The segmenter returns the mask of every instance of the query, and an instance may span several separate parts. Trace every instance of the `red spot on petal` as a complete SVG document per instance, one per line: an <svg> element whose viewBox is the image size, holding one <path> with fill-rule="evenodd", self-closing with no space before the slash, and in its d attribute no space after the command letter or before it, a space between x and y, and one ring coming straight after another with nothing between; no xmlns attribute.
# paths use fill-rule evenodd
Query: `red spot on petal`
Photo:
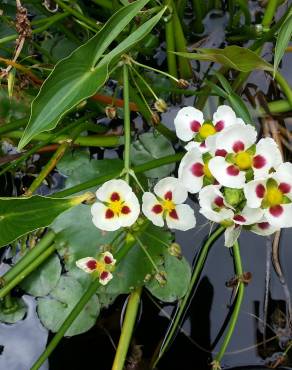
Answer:
<svg viewBox="0 0 292 370"><path fill-rule="evenodd" d="M197 177L200 177L204 175L204 168L203 164L199 163L196 163L192 165L191 170L192 174Z"/></svg>
<svg viewBox="0 0 292 370"><path fill-rule="evenodd" d="M235 153L239 152L244 150L245 146L243 142L241 141L237 141L233 144L232 148Z"/></svg>
<svg viewBox="0 0 292 370"><path fill-rule="evenodd" d="M124 214L128 214L132 211L131 210L128 206L123 206L121 210L121 213Z"/></svg>
<svg viewBox="0 0 292 370"><path fill-rule="evenodd" d="M172 192L171 191L167 191L164 196L165 199L168 200L172 200Z"/></svg>
<svg viewBox="0 0 292 370"><path fill-rule="evenodd" d="M207 143L203 142L200 144L200 148L206 148L206 144Z"/></svg>
<svg viewBox="0 0 292 370"><path fill-rule="evenodd" d="M157 214L159 214L163 212L163 207L159 204L157 204L153 206L152 211Z"/></svg>
<svg viewBox="0 0 292 370"><path fill-rule="evenodd" d="M169 212L169 216L174 219L179 219L178 215L175 209L173 209L173 210Z"/></svg>
<svg viewBox="0 0 292 370"><path fill-rule="evenodd" d="M259 169L263 168L266 164L266 160L263 156L259 155L256 155L253 159L253 166L254 168Z"/></svg>
<svg viewBox="0 0 292 370"><path fill-rule="evenodd" d="M91 270L95 270L97 265L96 260L92 259L93 260L89 260L86 264L87 267Z"/></svg>
<svg viewBox="0 0 292 370"><path fill-rule="evenodd" d="M233 218L234 221L242 222L246 222L245 216L244 218L242 215L235 215Z"/></svg>
<svg viewBox="0 0 292 370"><path fill-rule="evenodd" d="M280 191L284 194L289 193L291 190L291 185L287 183L280 183L278 188L279 188Z"/></svg>
<svg viewBox="0 0 292 370"><path fill-rule="evenodd" d="M236 166L232 165L231 165L227 167L226 170L227 174L231 176L236 176L238 175L240 171L239 170Z"/></svg>
<svg viewBox="0 0 292 370"><path fill-rule="evenodd" d="M256 190L256 194L258 198L264 198L265 192L266 190L264 186L265 185L259 184L256 187L255 192Z"/></svg>
<svg viewBox="0 0 292 370"><path fill-rule="evenodd" d="M104 262L107 264L111 264L112 262L113 261L111 257L106 255L104 258Z"/></svg>
<svg viewBox="0 0 292 370"><path fill-rule="evenodd" d="M263 230L265 230L269 228L270 226L271 225L267 222L260 222L262 223L258 223L258 227Z"/></svg>
<svg viewBox="0 0 292 370"><path fill-rule="evenodd" d="M284 211L282 206L280 205L276 205L274 206L269 208L269 212L275 217L279 217L283 212Z"/></svg>
<svg viewBox="0 0 292 370"><path fill-rule="evenodd" d="M117 192L113 192L111 195L110 199L112 200L110 201L119 201L120 200L120 196Z"/></svg>
<svg viewBox="0 0 292 370"><path fill-rule="evenodd" d="M100 275L100 279L103 280L105 280L109 275L110 274L106 271L103 271Z"/></svg>
<svg viewBox="0 0 292 370"><path fill-rule="evenodd" d="M109 219L114 217L114 213L111 209L107 209L105 214L105 218Z"/></svg>
<svg viewBox="0 0 292 370"><path fill-rule="evenodd" d="M214 203L219 207L223 207L224 205L224 199L222 197L218 196L214 199Z"/></svg>
<svg viewBox="0 0 292 370"><path fill-rule="evenodd" d="M190 122L190 127L193 132L198 132L201 126L200 122L199 122L195 120Z"/></svg>
<svg viewBox="0 0 292 370"><path fill-rule="evenodd" d="M227 151L223 149L217 149L215 153L215 156L219 156L224 157L227 155Z"/></svg>
<svg viewBox="0 0 292 370"><path fill-rule="evenodd" d="M215 127L216 131L219 132L223 130L225 126L225 124L223 120L221 120L217 122L214 127Z"/></svg>

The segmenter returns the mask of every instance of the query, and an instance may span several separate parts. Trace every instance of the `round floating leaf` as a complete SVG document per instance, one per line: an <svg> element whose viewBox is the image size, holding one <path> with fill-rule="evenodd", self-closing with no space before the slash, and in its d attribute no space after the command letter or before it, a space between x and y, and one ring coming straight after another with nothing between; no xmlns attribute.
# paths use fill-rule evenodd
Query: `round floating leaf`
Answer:
<svg viewBox="0 0 292 370"><path fill-rule="evenodd" d="M147 289L157 298L164 302L173 302L181 298L186 294L189 284L191 276L191 271L189 263L183 257L181 260L165 252L164 259L164 264L162 269L166 274L166 281L165 285L160 285L156 278L152 278L146 285Z"/></svg>
<svg viewBox="0 0 292 370"><path fill-rule="evenodd" d="M21 283L21 287L28 293L34 296L39 296L39 297L48 295L56 286L60 278L61 273L62 269L60 261L56 254L50 257L47 261L40 266Z"/></svg>
<svg viewBox="0 0 292 370"><path fill-rule="evenodd" d="M11 309L8 309L4 307L4 302L1 303L0 310L0 321L5 323L12 324L17 322L21 320L25 317L27 311L27 307L23 300L18 298L12 298L12 305L13 305Z"/></svg>
<svg viewBox="0 0 292 370"><path fill-rule="evenodd" d="M143 134L139 136L139 140L132 143L131 148L131 159L133 164L136 165L142 164L146 162L166 156L175 154L174 148L170 142L162 134L149 132ZM165 165L158 168L147 171L145 173L146 176L152 178L162 178L168 176L175 168L175 164L168 164L170 165Z"/></svg>
<svg viewBox="0 0 292 370"><path fill-rule="evenodd" d="M85 290L77 280L72 277L62 275L58 284L48 297L38 299L37 305L37 309L39 317L44 326L53 332L57 332L59 328L83 295ZM78 335L87 331L94 325L99 314L100 308L99 302L97 297L95 294L84 308L68 330L65 335L70 336Z"/></svg>

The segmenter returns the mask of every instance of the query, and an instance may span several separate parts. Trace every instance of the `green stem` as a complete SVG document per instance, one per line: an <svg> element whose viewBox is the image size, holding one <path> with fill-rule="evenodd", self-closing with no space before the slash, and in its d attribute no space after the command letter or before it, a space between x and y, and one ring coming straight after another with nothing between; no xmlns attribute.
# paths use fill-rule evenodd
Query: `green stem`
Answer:
<svg viewBox="0 0 292 370"><path fill-rule="evenodd" d="M230 319L230 323L226 334L219 352L215 357L215 361L220 364L220 360L221 361L226 351L228 345L230 341L236 325L244 295L244 284L241 280L238 284L238 290L237 292L235 305ZM235 271L237 276L241 276L243 273L239 245L237 241L233 247L233 253L235 265Z"/></svg>
<svg viewBox="0 0 292 370"><path fill-rule="evenodd" d="M25 268L12 280L8 283L4 285L4 287L0 289L0 299L4 298L12 289L22 281L31 273L38 267L54 252L56 248L56 244L54 244L47 248L46 248L44 252L36 258Z"/></svg>
<svg viewBox="0 0 292 370"><path fill-rule="evenodd" d="M112 10L113 8L113 6L112 1L108 0L92 0L94 3L106 9Z"/></svg>
<svg viewBox="0 0 292 370"><path fill-rule="evenodd" d="M129 66L125 63L123 66L123 88L124 110L124 162L125 178L128 183L129 181L130 159L130 152L131 136L131 132L130 109L129 86L129 72L128 70Z"/></svg>
<svg viewBox="0 0 292 370"><path fill-rule="evenodd" d="M1 284L5 286L5 285L9 283L13 280L28 266L41 254L51 245L55 237L55 233L53 231L49 231L39 242L35 247L28 252L10 269L1 277Z"/></svg>
<svg viewBox="0 0 292 370"><path fill-rule="evenodd" d="M176 56L173 52L175 51L175 43L174 30L174 26L173 15L170 20L168 20L165 24L165 32L166 48L167 58L168 70L169 74L177 78L177 69ZM166 5L168 4L168 1L165 1Z"/></svg>
<svg viewBox="0 0 292 370"><path fill-rule="evenodd" d="M194 28L195 32L200 34L204 32L203 17L203 13L200 0L193 0L192 2L193 12L195 16L195 21Z"/></svg>
<svg viewBox="0 0 292 370"><path fill-rule="evenodd" d="M135 291L131 293L127 306L124 323L123 324L120 338L113 365L111 370L123 370L125 361L133 331L136 320L138 309L140 304L140 300L142 291L142 287L140 287L135 289Z"/></svg>
<svg viewBox="0 0 292 370"><path fill-rule="evenodd" d="M292 108L292 91L290 87L290 86L287 81L278 70L275 74L275 79L279 85L286 96L288 101L290 105L290 108Z"/></svg>
<svg viewBox="0 0 292 370"><path fill-rule="evenodd" d="M62 191L54 193L54 197L62 198L79 192L101 184L105 182L114 178L118 177L121 171L119 170L106 175L87 181L83 183ZM168 164L180 161L185 153L178 153L176 154L164 157L154 160L148 162L134 167L131 169L136 173L142 173L151 169L159 167Z"/></svg>
<svg viewBox="0 0 292 370"><path fill-rule="evenodd" d="M100 26L96 24L96 22L89 18L85 16L79 12L63 2L64 1L59 0L55 0L56 3L64 10L69 13L73 16L86 24L92 28L97 31L99 31L101 27Z"/></svg>
<svg viewBox="0 0 292 370"><path fill-rule="evenodd" d="M27 118L23 118L25 119L20 119L16 121L11 123L3 124L0 127L0 135L6 133L7 133L14 130L19 128L23 126L27 123Z"/></svg>
<svg viewBox="0 0 292 370"><path fill-rule="evenodd" d="M182 320L185 313L186 307L194 288L197 282L203 268L206 258L211 247L217 239L221 236L225 229L225 228L221 226L212 233L204 244L200 252L198 259L195 263L194 268L189 286L187 291L184 297L179 303L179 307L176 313L174 318L171 323L166 336L162 345L158 356L151 368L155 368L160 359L163 355L167 349L176 331L181 320Z"/></svg>
<svg viewBox="0 0 292 370"><path fill-rule="evenodd" d="M276 100L278 101L273 101L268 103L268 107L270 111L272 114L283 113L291 111L291 106L288 100ZM266 115L265 111L261 106L259 109L259 116Z"/></svg>
<svg viewBox="0 0 292 370"><path fill-rule="evenodd" d="M170 74L166 72L160 70L147 65L145 65L136 61L137 60L132 60L132 63L143 68L150 70L163 75L171 79L177 83L179 82L179 80ZM182 89L180 90L182 91L186 91L188 90Z"/></svg>
<svg viewBox="0 0 292 370"><path fill-rule="evenodd" d="M264 16L262 20L262 26L265 28L269 28L270 24L271 24L277 8L279 2L277 1L279 0L269 0L265 11Z"/></svg>

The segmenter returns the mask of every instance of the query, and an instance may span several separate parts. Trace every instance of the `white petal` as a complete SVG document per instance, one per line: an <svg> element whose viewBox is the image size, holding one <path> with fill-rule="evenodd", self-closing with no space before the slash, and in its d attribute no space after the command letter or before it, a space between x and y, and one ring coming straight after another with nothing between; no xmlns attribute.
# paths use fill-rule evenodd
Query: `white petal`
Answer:
<svg viewBox="0 0 292 370"><path fill-rule="evenodd" d="M250 225L255 223L262 219L264 212L261 208L251 208L247 206L244 207L244 208L239 214L235 215L233 219L236 224L243 225Z"/></svg>
<svg viewBox="0 0 292 370"><path fill-rule="evenodd" d="M109 272L107 270L107 277L103 279L102 280L100 276L99 281L102 286L103 285L107 285L109 281L113 278L113 275Z"/></svg>
<svg viewBox="0 0 292 370"><path fill-rule="evenodd" d="M239 142L243 144L243 149L246 150L250 147L256 142L257 134L256 129L250 125L234 124L216 135L216 149L223 149L230 153L236 152L236 146Z"/></svg>
<svg viewBox="0 0 292 370"><path fill-rule="evenodd" d="M177 115L174 120L175 130L176 128L176 134L178 138L184 141L188 141L192 139L197 134L191 129L191 125L192 121L196 121L200 123L201 124L204 122L203 113L197 109L193 107L187 107L180 109Z"/></svg>
<svg viewBox="0 0 292 370"><path fill-rule="evenodd" d="M125 200L130 193L132 193L132 188L128 185L126 181L118 179L118 180L114 179L106 182L96 191L96 195L99 200L107 202L109 201L112 194L112 193L116 193L115 192L119 194L122 200Z"/></svg>
<svg viewBox="0 0 292 370"><path fill-rule="evenodd" d="M164 227L163 212L157 214L153 211L153 207L158 204L159 204L159 202L155 196L151 193L146 191L143 195L142 200L142 211L145 216L155 225L160 227Z"/></svg>
<svg viewBox="0 0 292 370"><path fill-rule="evenodd" d="M265 218L264 218L257 223L253 225L252 226L250 230L254 233L259 235L266 236L270 235L279 230L280 229L269 224Z"/></svg>
<svg viewBox="0 0 292 370"><path fill-rule="evenodd" d="M284 183L290 185L290 191L286 192L285 196L286 195L290 197L292 197L292 163L288 162L284 162L277 167L276 171L272 176L279 184Z"/></svg>
<svg viewBox="0 0 292 370"><path fill-rule="evenodd" d="M282 158L281 153L275 141L271 138L263 138L257 143L255 157L257 156L261 156L265 161L265 163L263 167L257 169L257 168L253 167L254 173L254 179L259 178L264 176L268 174L270 169L278 167L282 162Z"/></svg>
<svg viewBox="0 0 292 370"><path fill-rule="evenodd" d="M218 135L218 133L213 135L208 136L205 140L206 150L206 152L210 152L213 155L215 155L216 149L216 139Z"/></svg>
<svg viewBox="0 0 292 370"><path fill-rule="evenodd" d="M215 127L217 123L221 121L224 129L225 128L228 127L234 124L236 124L237 120L236 115L232 108L226 105L220 105L217 110L213 115L213 123Z"/></svg>
<svg viewBox="0 0 292 370"><path fill-rule="evenodd" d="M208 162L208 166L210 171L217 181L222 185L228 187L239 189L243 187L245 182L245 172L241 171L234 172L229 169L234 168L233 165L225 161L225 158L217 156L213 158Z"/></svg>
<svg viewBox="0 0 292 370"><path fill-rule="evenodd" d="M223 203L225 207L232 209L233 207L226 202L223 194L220 190L221 186L219 185L209 185L207 186L206 186L200 191L199 196L199 203L202 208L213 210L213 209L215 205L215 201L218 197L223 199Z"/></svg>
<svg viewBox="0 0 292 370"><path fill-rule="evenodd" d="M126 214L121 213L118 218L118 219L120 226L124 227L128 227L134 224L136 221L140 213L140 205L136 195L132 192L127 195L127 196L126 200L123 206L125 207L125 206L129 208L130 212Z"/></svg>
<svg viewBox="0 0 292 370"><path fill-rule="evenodd" d="M116 261L113 256L110 252L106 251L107 252L102 253L103 260L105 264L111 266L115 265ZM109 261L111 262L108 262Z"/></svg>
<svg viewBox="0 0 292 370"><path fill-rule="evenodd" d="M198 149L194 148L185 154L185 156L183 157L178 170L178 177L185 187L190 193L196 193L202 188L203 184L203 180L204 174L201 176L197 176L193 173L192 168L194 164L198 163L204 166L204 161L203 163L202 155Z"/></svg>
<svg viewBox="0 0 292 370"><path fill-rule="evenodd" d="M229 209L223 208L218 211L217 211L210 209L205 208L201 208L199 211L203 216L212 221L218 223L220 223L227 220L232 220L232 219L234 215L233 211Z"/></svg>
<svg viewBox="0 0 292 370"><path fill-rule="evenodd" d="M172 194L172 199L175 204L179 204L184 202L187 199L188 193L186 189L180 180L176 178L172 177L166 177L161 180L155 185L154 190L155 194L159 196L160 198L164 199L165 195L169 192L173 193Z"/></svg>
<svg viewBox="0 0 292 370"><path fill-rule="evenodd" d="M120 228L119 217L115 216L111 218L106 218L106 212L108 208L103 204L98 202L97 202L92 205L91 210L92 216L93 216L92 220L95 226L100 229L102 230L109 231L114 231Z"/></svg>
<svg viewBox="0 0 292 370"><path fill-rule="evenodd" d="M185 150L189 151L193 149L194 148L198 149L201 153L205 153L209 151L209 149L207 147L205 142L200 142L190 141L189 143L184 146ZM209 137L213 137L215 135L213 135Z"/></svg>
<svg viewBox="0 0 292 370"><path fill-rule="evenodd" d="M88 262L89 264L92 260L93 265L96 261L93 257L87 257L80 259L75 262L77 267L81 269L87 273L91 273L95 271L95 269L91 268L88 267Z"/></svg>
<svg viewBox="0 0 292 370"><path fill-rule="evenodd" d="M238 238L241 232L241 228L242 227L233 225L225 229L225 246L227 247L231 247L234 245Z"/></svg>
<svg viewBox="0 0 292 370"><path fill-rule="evenodd" d="M196 219L194 213L194 211L189 205L185 204L178 204L175 209L178 217L178 219L175 219L167 215L166 217L166 221L169 228L184 231L194 228L196 224Z"/></svg>
<svg viewBox="0 0 292 370"><path fill-rule="evenodd" d="M283 204L280 206L275 206L277 207L281 207L282 211L282 213L277 215L269 209L265 210L265 216L268 222L273 226L277 228L285 228L292 227L292 203L288 204Z"/></svg>
<svg viewBox="0 0 292 370"><path fill-rule="evenodd" d="M261 178L263 179L259 179L251 181L244 185L244 189L243 187L244 192L247 202L247 206L251 208L259 208L261 205L266 187L266 179Z"/></svg>

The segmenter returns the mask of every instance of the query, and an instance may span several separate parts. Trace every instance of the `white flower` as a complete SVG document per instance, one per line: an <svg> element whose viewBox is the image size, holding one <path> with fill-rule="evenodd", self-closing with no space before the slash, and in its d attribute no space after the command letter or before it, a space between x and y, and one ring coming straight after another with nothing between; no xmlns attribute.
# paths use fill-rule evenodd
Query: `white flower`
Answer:
<svg viewBox="0 0 292 370"><path fill-rule="evenodd" d="M279 230L279 228L273 226L264 218L257 223L251 226L250 231L251 231L256 234L263 236L267 236L272 234Z"/></svg>
<svg viewBox="0 0 292 370"><path fill-rule="evenodd" d="M164 225L165 219L169 228L185 231L195 227L196 221L194 214L194 212L190 206L186 204L182 204L187 198L188 194L186 189L178 179L172 177L168 177L161 180L155 185L154 190L155 195L150 192L145 192L142 199L143 203L142 206L142 210L145 216L152 221L154 225L162 227Z"/></svg>
<svg viewBox="0 0 292 370"><path fill-rule="evenodd" d="M280 165L275 172L267 178L256 179L248 183L244 186L244 193L247 201L247 205L252 208L256 208L261 207L263 211L266 221L272 226L276 228L292 227L292 163L286 162Z"/></svg>
<svg viewBox="0 0 292 370"><path fill-rule="evenodd" d="M87 273L92 273L96 272L98 275L100 284L105 285L113 278L113 276L111 272L114 268L116 261L113 257L113 255L109 252L104 252L96 259L92 257L87 257L80 259L76 261L76 266L81 269Z"/></svg>
<svg viewBox="0 0 292 370"><path fill-rule="evenodd" d="M236 124L224 130L224 132L218 134L212 142L213 146L212 150L215 157L210 160L208 165L211 173L220 184L224 186L238 189L243 188L246 181L246 175L249 174L255 178L266 176L272 168L278 167L282 160L280 151L274 140L270 138L266 138L262 139L255 145L257 134L255 128L249 125L240 124ZM207 146L211 144L207 142Z"/></svg>
<svg viewBox="0 0 292 370"><path fill-rule="evenodd" d="M199 110L193 107L187 107L180 109L174 121L176 132L178 138L184 141L189 141L193 139L197 141L204 142L207 137L214 135L218 132L229 126L242 121L242 120L236 118L235 112L228 106L224 105L218 107L217 111L214 113L212 122L206 121L204 120L203 113Z"/></svg>
<svg viewBox="0 0 292 370"><path fill-rule="evenodd" d="M140 212L140 206L137 198L128 184L122 180L110 180L102 185L96 192L96 196L99 201L93 204L91 208L92 219L95 226L102 230L110 231L114 231L122 227L128 227L134 224L138 217Z"/></svg>
<svg viewBox="0 0 292 370"><path fill-rule="evenodd" d="M182 159L179 166L178 172L178 176L181 181L186 188L190 193L197 193L203 187L204 179L207 183L212 184L215 180L210 171L208 167L208 160L206 159L204 160L202 154L198 148L191 148L185 155Z"/></svg>

